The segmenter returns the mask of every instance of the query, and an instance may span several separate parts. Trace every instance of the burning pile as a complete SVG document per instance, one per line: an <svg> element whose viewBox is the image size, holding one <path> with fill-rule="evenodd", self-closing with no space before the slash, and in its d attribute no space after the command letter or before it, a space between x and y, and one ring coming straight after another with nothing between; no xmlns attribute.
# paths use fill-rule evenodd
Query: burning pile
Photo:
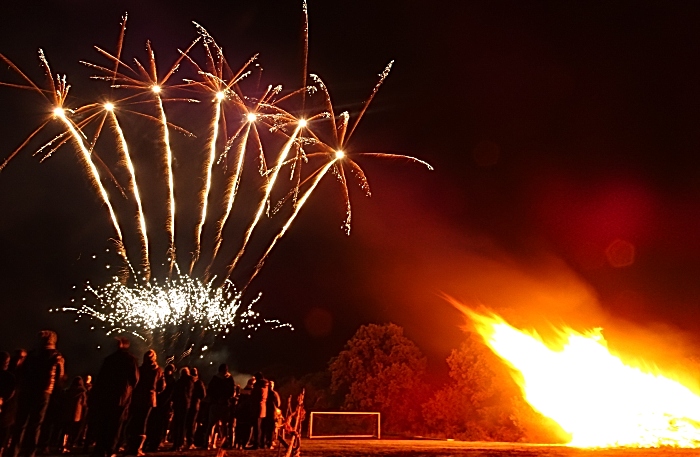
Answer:
<svg viewBox="0 0 700 457"><path fill-rule="evenodd" d="M632 367L610 351L600 328L582 334L568 327L556 330L560 338L559 347L553 348L534 331L522 331L510 325L501 317L491 313L480 313L465 309L476 330L492 350L515 370L513 374L521 388L525 399L533 408L557 422L571 437L570 445L581 447L608 447L612 446L651 447L666 446L700 448L700 397L684 384L657 369Z"/></svg>

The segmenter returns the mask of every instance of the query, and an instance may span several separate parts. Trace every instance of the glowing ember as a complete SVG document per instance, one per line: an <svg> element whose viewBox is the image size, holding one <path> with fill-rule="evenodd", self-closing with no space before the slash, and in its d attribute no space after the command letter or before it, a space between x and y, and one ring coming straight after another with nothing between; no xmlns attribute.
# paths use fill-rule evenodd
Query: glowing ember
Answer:
<svg viewBox="0 0 700 457"><path fill-rule="evenodd" d="M582 447L599 447L620 446L643 447L673 446L700 448L700 397L682 384L658 372L645 371L626 364L618 357L610 353L600 328L582 334L570 328L560 329L561 345L555 349L547 345L537 333L517 330L495 314L480 314L469 310L465 310L487 345L518 372L515 377L522 389L525 399L538 411L556 421L572 437L570 445Z"/></svg>

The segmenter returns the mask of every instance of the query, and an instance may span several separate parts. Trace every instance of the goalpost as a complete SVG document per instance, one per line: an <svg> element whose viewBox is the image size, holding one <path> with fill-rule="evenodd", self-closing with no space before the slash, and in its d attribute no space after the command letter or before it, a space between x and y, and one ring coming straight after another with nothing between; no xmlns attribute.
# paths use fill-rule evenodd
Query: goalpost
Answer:
<svg viewBox="0 0 700 457"><path fill-rule="evenodd" d="M380 412L311 412L309 423L309 438L371 438L380 439L381 435Z"/></svg>

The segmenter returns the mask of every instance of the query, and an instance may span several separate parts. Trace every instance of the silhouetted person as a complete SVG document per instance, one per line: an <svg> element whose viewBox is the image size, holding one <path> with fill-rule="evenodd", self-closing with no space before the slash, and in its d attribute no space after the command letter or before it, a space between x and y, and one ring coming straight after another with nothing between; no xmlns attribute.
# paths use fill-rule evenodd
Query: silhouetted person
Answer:
<svg viewBox="0 0 700 457"><path fill-rule="evenodd" d="M35 457L39 434L49 402L50 397L64 373L64 360L60 352L56 350L57 334L49 330L42 330L39 335L39 348L27 355L26 359L17 365L18 387L17 411L9 451L11 457L22 455L29 457Z"/></svg>
<svg viewBox="0 0 700 457"><path fill-rule="evenodd" d="M180 371L180 378L176 381L172 399L173 409L173 417L171 429L173 443L172 450L183 450L184 448L186 429L186 420L190 405L195 382L194 377L190 375L189 367L183 367Z"/></svg>
<svg viewBox="0 0 700 457"><path fill-rule="evenodd" d="M206 396L201 402L199 411L197 415L195 433L193 439L196 447L202 449L207 449L209 434L209 414L210 406L208 397Z"/></svg>
<svg viewBox="0 0 700 457"><path fill-rule="evenodd" d="M261 425L262 421L266 416L266 407L268 391L268 381L264 378L263 373L259 372L254 375L255 381L251 395L254 415L253 416L253 438L252 449L257 449L263 446L263 437L261 431Z"/></svg>
<svg viewBox="0 0 700 457"><path fill-rule="evenodd" d="M173 364L168 364L164 369L165 388L157 394L156 407L152 410L147 422L146 441L144 447L147 452L152 452L157 451L160 446L161 442L165 439L169 423L172 410L172 396L174 391L176 379L174 374L176 369Z"/></svg>
<svg viewBox="0 0 700 457"><path fill-rule="evenodd" d="M185 438L186 448L191 449L195 449L194 436L196 429L199 410L201 402L206 395L206 388L204 382L199 377L197 368L193 367L190 370L190 374L192 375L194 382L191 400L186 419L186 429Z"/></svg>
<svg viewBox="0 0 700 457"><path fill-rule="evenodd" d="M132 399L130 407L129 419L126 432L127 440L126 455L133 455L131 456L143 455L142 447L146 438L146 427L149 415L157 403L157 395L165 389L165 380L163 371L158 365L156 352L153 350L149 350L144 354L142 364L139 368L139 379L132 394Z"/></svg>
<svg viewBox="0 0 700 457"><path fill-rule="evenodd" d="M63 389L66 379L63 375L53 390L50 396L44 419L40 431L37 449L40 454L48 454L52 450L56 450L62 442L63 434L63 430L65 426L64 418L65 402L65 392Z"/></svg>
<svg viewBox="0 0 700 457"><path fill-rule="evenodd" d="M4 400L0 414L0 427L6 427L6 435L0 443L0 452L4 455L8 455L7 449L10 439L17 414L18 398L17 385L14 395ZM8 370L15 378L16 383L19 381L18 376L18 372L27 356L27 350L20 348L14 351L10 358Z"/></svg>
<svg viewBox="0 0 700 457"><path fill-rule="evenodd" d="M262 426L262 441L261 446L268 449L272 447L274 433L276 424L275 423L276 419L275 412L280 408L281 402L279 395L274 389L274 381L268 381L268 391L266 405L266 414L262 421L261 428Z"/></svg>
<svg viewBox="0 0 700 457"><path fill-rule="evenodd" d="M230 402L235 390L235 383L233 378L228 371L228 366L225 364L221 364L216 375L211 380L207 388L207 393L209 401L209 449L216 448L216 441L217 437L226 437L226 426L229 422L230 406Z"/></svg>
<svg viewBox="0 0 700 457"><path fill-rule="evenodd" d="M119 436L128 411L133 389L138 382L138 366L136 358L129 351L130 342L125 338L117 338L117 348L115 352L105 358L93 384L92 394L94 398L94 405L97 421L96 445L93 453L95 457L109 457L116 453Z"/></svg>
<svg viewBox="0 0 700 457"><path fill-rule="evenodd" d="M235 412L235 430L234 449L241 449L245 448L250 440L252 431L252 425L254 413L252 399L252 393L255 382L255 378L250 378L244 388L240 391Z"/></svg>
<svg viewBox="0 0 700 457"><path fill-rule="evenodd" d="M233 445L235 434L236 415L235 414L237 406L238 399L240 391L240 385L234 383L234 393L230 401L228 417L228 421L226 425L226 444L225 449L231 449Z"/></svg>
<svg viewBox="0 0 700 457"><path fill-rule="evenodd" d="M77 443L83 419L87 411L87 390L85 387L83 378L78 376L73 379L70 387L66 390L64 398L63 421L63 437L62 452L69 452Z"/></svg>
<svg viewBox="0 0 700 457"><path fill-rule="evenodd" d="M83 454L89 454L89 448L95 443L99 428L99 419L95 402L95 396L93 393L93 378L90 374L84 377L88 396L87 407L87 415L83 422L83 430L82 434L83 440Z"/></svg>
<svg viewBox="0 0 700 457"><path fill-rule="evenodd" d="M22 367L25 360L28 354L26 350L21 348L17 348L13 353L11 357L8 370L13 373L17 377L18 370Z"/></svg>
<svg viewBox="0 0 700 457"><path fill-rule="evenodd" d="M16 386L16 379L14 374L9 370L10 358L10 354L6 352L0 352L0 457L9 441L10 429L14 421L14 411L11 407L14 402Z"/></svg>

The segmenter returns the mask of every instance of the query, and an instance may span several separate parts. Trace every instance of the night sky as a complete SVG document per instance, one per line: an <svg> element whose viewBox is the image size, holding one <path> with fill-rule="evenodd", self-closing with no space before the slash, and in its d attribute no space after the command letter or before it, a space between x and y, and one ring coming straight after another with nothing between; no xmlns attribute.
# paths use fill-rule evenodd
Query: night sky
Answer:
<svg viewBox="0 0 700 457"><path fill-rule="evenodd" d="M548 2L369 0L342 2L311 0L309 71L323 77L339 112L346 109L355 116L390 59L396 63L354 135L347 152L384 151L414 156L433 164L435 171L407 161L357 157L372 186L369 199L351 177L352 231L348 238L341 229L345 212L339 184L331 175L323 181L248 290L248 298L264 293L256 308L264 317L291 323L296 331L262 329L249 338L240 331L218 348L237 371L252 372L261 367L300 374L322 368L361 324L391 322L401 325L429 358L433 371L447 370L444 359L463 339L461 314L444 300L446 294L473 306L482 304L503 312L519 324L565 323L579 329L603 325L613 344L652 332L690 356L700 355L700 59L700 5L696 2ZM75 324L73 314L50 314L47 309L67 305L87 279L96 284L109 277L111 224L80 164L74 146L66 145L43 163L31 153L58 132L49 130L19 154L0 175L0 350L32 345L38 329L55 328L70 371L93 370L110 340L85 321ZM95 72L81 65L79 60L106 63L92 47L115 48L122 14L130 14L123 56L145 58L145 40L150 39L163 70L196 35L192 20L209 29L235 68L257 52L263 69L261 84L283 84L286 89L299 88L302 76L302 17L300 0L192 1L70 1L1 3L0 51L36 81L43 80L36 53L43 48L55 72L67 74L77 104L109 92L106 83L88 79ZM0 86L0 157L5 158L45 119L50 108L34 93ZM174 144L176 180L198 174L193 164L206 153L206 134L197 142ZM188 115L186 103L166 106L176 123L200 133L210 118ZM165 252L166 234L154 231L154 252ZM186 232L177 251L188 265ZM18 82L17 77L3 65L0 80ZM195 216L182 210L182 233Z"/></svg>

